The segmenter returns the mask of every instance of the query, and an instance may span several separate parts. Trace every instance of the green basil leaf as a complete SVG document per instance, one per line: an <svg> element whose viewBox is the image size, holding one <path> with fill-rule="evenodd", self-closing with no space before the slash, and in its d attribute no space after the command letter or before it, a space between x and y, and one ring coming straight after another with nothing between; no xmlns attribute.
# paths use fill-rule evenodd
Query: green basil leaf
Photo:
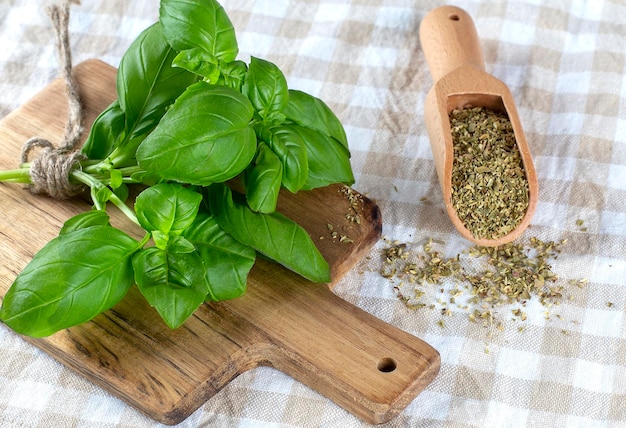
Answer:
<svg viewBox="0 0 626 428"><path fill-rule="evenodd" d="M226 63L221 63L220 67L221 74L216 84L227 86L238 91L240 91L242 87L247 70L247 66L245 62L237 60L232 62Z"/></svg>
<svg viewBox="0 0 626 428"><path fill-rule="evenodd" d="M225 232L219 227L214 217L201 211L196 218L192 226L184 231L184 236L193 243L204 263L206 276L209 286L209 292L206 299L216 301L231 299L241 296L246 290L248 274L254 264L256 257L255 249L240 243Z"/></svg>
<svg viewBox="0 0 626 428"><path fill-rule="evenodd" d="M267 119L272 113L281 112L287 105L289 98L289 93L285 77L278 67L271 62L254 57L252 57L245 79L242 91L249 99L256 110L263 119Z"/></svg>
<svg viewBox="0 0 626 428"><path fill-rule="evenodd" d="M330 281L330 273L329 266L305 230L299 225L283 215L277 212L269 214L257 213L249 209L245 203L240 203L233 200L231 191L225 184L216 184L208 188L208 201L211 212L222 229L242 244L250 246L269 258L281 264L287 268L314 282L326 283Z"/></svg>
<svg viewBox="0 0 626 428"><path fill-rule="evenodd" d="M61 235L81 229L93 226L108 226L110 219L105 210L93 210L78 214L72 217L65 222L59 233Z"/></svg>
<svg viewBox="0 0 626 428"><path fill-rule="evenodd" d="M234 27L223 8L216 0L162 0L160 4L160 21L163 27L165 37L170 45L179 52L190 49L197 48L201 49L203 60L217 64L221 61L226 62L234 61L238 53L238 49Z"/></svg>
<svg viewBox="0 0 626 428"><path fill-rule="evenodd" d="M151 237L154 242L155 246L160 249L165 250L167 249L169 243L170 235L159 230L154 230L152 231L151 232Z"/></svg>
<svg viewBox="0 0 626 428"><path fill-rule="evenodd" d="M121 185L113 190L114 193L120 200L125 201L128 199L130 192L129 187L125 184L121 184Z"/></svg>
<svg viewBox="0 0 626 428"><path fill-rule="evenodd" d="M197 80L196 76L183 69L172 67L172 62L177 54L167 43L160 24L156 23L143 31L130 46L121 60L117 75L117 89L120 106L126 115L126 127L129 140L145 135L154 129L166 110L187 87Z"/></svg>
<svg viewBox="0 0 626 428"><path fill-rule="evenodd" d="M158 231L166 235L172 234L176 235L181 233L186 228L191 225L197 214L202 198L200 194L179 184L169 183L161 183L150 187L141 192L136 198L134 208L140 225L149 232Z"/></svg>
<svg viewBox="0 0 626 428"><path fill-rule="evenodd" d="M140 250L132 259L132 264L134 268L136 284L150 305L154 307L168 326L173 329L183 324L204 301L207 294L208 286L205 279L203 263L199 255L195 252L187 253L174 253L153 247Z"/></svg>
<svg viewBox="0 0 626 428"><path fill-rule="evenodd" d="M296 193L304 187L308 177L308 158L305 144L299 134L292 129L286 126L279 126L271 128L269 131L264 132L262 137L281 161L283 168L282 185L292 193Z"/></svg>
<svg viewBox="0 0 626 428"><path fill-rule="evenodd" d="M278 126L282 124L286 121L286 116L281 112L271 112L265 117L263 121L265 125L270 126Z"/></svg>
<svg viewBox="0 0 626 428"><path fill-rule="evenodd" d="M183 254L194 252L196 249L193 243L192 244L189 240L182 236L170 236L168 242L167 247L167 251L172 253Z"/></svg>
<svg viewBox="0 0 626 428"><path fill-rule="evenodd" d="M130 257L138 250L138 242L119 230L109 226L97 225L62 234L44 246L18 276L4 298L0 312L0 319L18 333L33 337L41 337L50 335L60 330L83 323L112 307L124 297L133 282L133 274Z"/></svg>
<svg viewBox="0 0 626 428"><path fill-rule="evenodd" d="M280 159L271 150L265 143L259 141L258 148L258 152L253 166L249 169L245 175L246 193L248 204L253 211L265 213L270 213L275 211L281 186L283 166Z"/></svg>
<svg viewBox="0 0 626 428"><path fill-rule="evenodd" d="M114 192L108 187L104 185L100 184L100 185L92 187L90 193L92 200L96 206L100 206L104 207L110 199Z"/></svg>
<svg viewBox="0 0 626 428"><path fill-rule="evenodd" d="M173 66L182 68L207 78L210 82L214 82L220 77L220 67L213 61L208 61L203 58L203 50L199 48L192 48L181 52L173 59Z"/></svg>
<svg viewBox="0 0 626 428"><path fill-rule="evenodd" d="M348 150L341 143L334 139L314 130L296 125L287 125L288 128L295 132L302 138L307 152L308 166L308 177L303 189L308 190L325 186L336 183L342 183L349 185L354 184L354 179L351 167Z"/></svg>
<svg viewBox="0 0 626 428"><path fill-rule="evenodd" d="M163 181L163 179L159 177L155 174L147 171L139 171L131 174L130 177L134 182L143 184L147 186L152 186L159 183Z"/></svg>
<svg viewBox="0 0 626 428"><path fill-rule="evenodd" d="M347 151L349 149L346 135L343 126L339 120L329 107L321 100L311 95L301 91L295 90L289 90L289 102L284 112L287 117L287 119L301 126L315 130L328 137L332 137L341 143Z"/></svg>
<svg viewBox="0 0 626 428"><path fill-rule="evenodd" d="M118 142L123 137L126 120L125 112L120 108L119 100L116 100L111 104L94 120L88 136L81 150L90 159L104 159L111 153Z"/></svg>
<svg viewBox="0 0 626 428"><path fill-rule="evenodd" d="M198 185L206 185L231 179L243 171L253 159L256 151L256 136L250 125L254 110L248 99L240 93L230 88L211 85L205 82L198 82L187 89L167 112L156 129L142 142L136 153L139 166L163 179Z"/></svg>
<svg viewBox="0 0 626 428"><path fill-rule="evenodd" d="M120 187L123 183L123 177L122 172L118 169L111 169L109 170L110 176L110 186L112 189L116 189Z"/></svg>

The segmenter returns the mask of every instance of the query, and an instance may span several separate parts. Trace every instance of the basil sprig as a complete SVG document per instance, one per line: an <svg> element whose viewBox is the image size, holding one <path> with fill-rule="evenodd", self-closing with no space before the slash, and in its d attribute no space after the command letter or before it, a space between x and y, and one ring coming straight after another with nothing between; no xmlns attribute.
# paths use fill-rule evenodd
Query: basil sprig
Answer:
<svg viewBox="0 0 626 428"><path fill-rule="evenodd" d="M329 266L303 228L275 210L280 189L295 193L335 183L352 184L354 180L349 159L348 143L342 125L325 103L310 94L289 89L284 75L275 64L252 56L249 64L237 59L238 49L235 30L222 6L215 0L161 0L159 21L142 32L123 56L117 74L117 99L96 118L82 150L88 159L71 173L71 180L89 186L94 209L67 220L59 235L35 255L7 292L0 310L0 319L18 333L39 338L87 321L119 302L134 283L171 329L180 326L203 302L236 298L245 292L247 277L259 253L314 282L329 282ZM145 231L145 236L139 241L111 225L106 210L111 202ZM0 180L29 182L26 167L1 174ZM126 202L129 184L141 184L146 188L138 195L132 208ZM238 179L245 189L244 196L231 191L225 182Z"/></svg>

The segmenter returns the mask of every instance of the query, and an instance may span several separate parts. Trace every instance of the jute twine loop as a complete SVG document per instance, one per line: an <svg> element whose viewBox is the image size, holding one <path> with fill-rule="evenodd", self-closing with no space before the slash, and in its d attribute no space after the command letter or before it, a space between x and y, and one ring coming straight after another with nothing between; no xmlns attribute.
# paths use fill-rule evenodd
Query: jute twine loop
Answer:
<svg viewBox="0 0 626 428"><path fill-rule="evenodd" d="M58 148L45 138L37 137L32 138L25 143L22 149L21 158L21 163L27 163L29 155L34 148L42 148L30 163L31 193L46 193L55 199L65 199L82 192L83 186L70 182L71 171L80 166L80 161L86 158L84 154L77 150L83 131L83 110L80 98L78 86L72 76L72 63L68 28L70 3L80 3L75 0L63 0L58 4L51 5L47 10L54 28L55 38L55 46L60 74L65 83L68 97L68 117L63 138Z"/></svg>

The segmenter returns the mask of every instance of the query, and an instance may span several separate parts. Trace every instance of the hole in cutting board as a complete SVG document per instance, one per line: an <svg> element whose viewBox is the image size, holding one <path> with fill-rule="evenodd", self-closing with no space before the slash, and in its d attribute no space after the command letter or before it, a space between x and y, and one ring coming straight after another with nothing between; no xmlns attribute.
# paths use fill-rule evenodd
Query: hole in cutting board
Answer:
<svg viewBox="0 0 626 428"><path fill-rule="evenodd" d="M397 367L396 361L391 358L387 357L386 357L381 359L380 359L377 365L378 370L384 373L386 373L393 372Z"/></svg>

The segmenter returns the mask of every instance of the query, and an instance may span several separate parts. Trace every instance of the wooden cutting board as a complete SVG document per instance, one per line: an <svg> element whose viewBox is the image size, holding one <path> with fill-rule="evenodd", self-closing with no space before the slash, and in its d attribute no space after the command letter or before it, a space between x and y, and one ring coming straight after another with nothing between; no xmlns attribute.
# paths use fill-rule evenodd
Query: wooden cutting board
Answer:
<svg viewBox="0 0 626 428"><path fill-rule="evenodd" d="M204 304L179 330L168 329L134 286L120 304L89 322L42 339L24 338L93 382L160 422L167 424L178 424L240 373L261 365L274 367L304 383L368 423L383 423L398 414L437 374L440 364L439 353L425 342L382 321L337 297L326 285L312 283L273 263L258 259L249 277L249 289L243 297L227 302ZM279 210L300 223L310 234L331 266L332 286L367 253L380 236L382 225L378 207L365 197L359 205L360 224L346 220L351 205L340 185L314 191L281 195ZM80 198L61 202L32 194L20 184L0 184L0 295L4 295L16 276L42 246L56 236L65 219L90 208L90 204ZM29 137L40 136L58 142L64 130L67 106L64 84L58 79L0 123L0 169L13 169L18 165L21 146ZM90 60L74 68L86 109L87 126L115 97L115 69L97 60ZM112 221L117 227L134 228L120 213L113 212ZM352 239L352 243L341 242L342 235ZM328 224L339 235L333 239Z"/></svg>

